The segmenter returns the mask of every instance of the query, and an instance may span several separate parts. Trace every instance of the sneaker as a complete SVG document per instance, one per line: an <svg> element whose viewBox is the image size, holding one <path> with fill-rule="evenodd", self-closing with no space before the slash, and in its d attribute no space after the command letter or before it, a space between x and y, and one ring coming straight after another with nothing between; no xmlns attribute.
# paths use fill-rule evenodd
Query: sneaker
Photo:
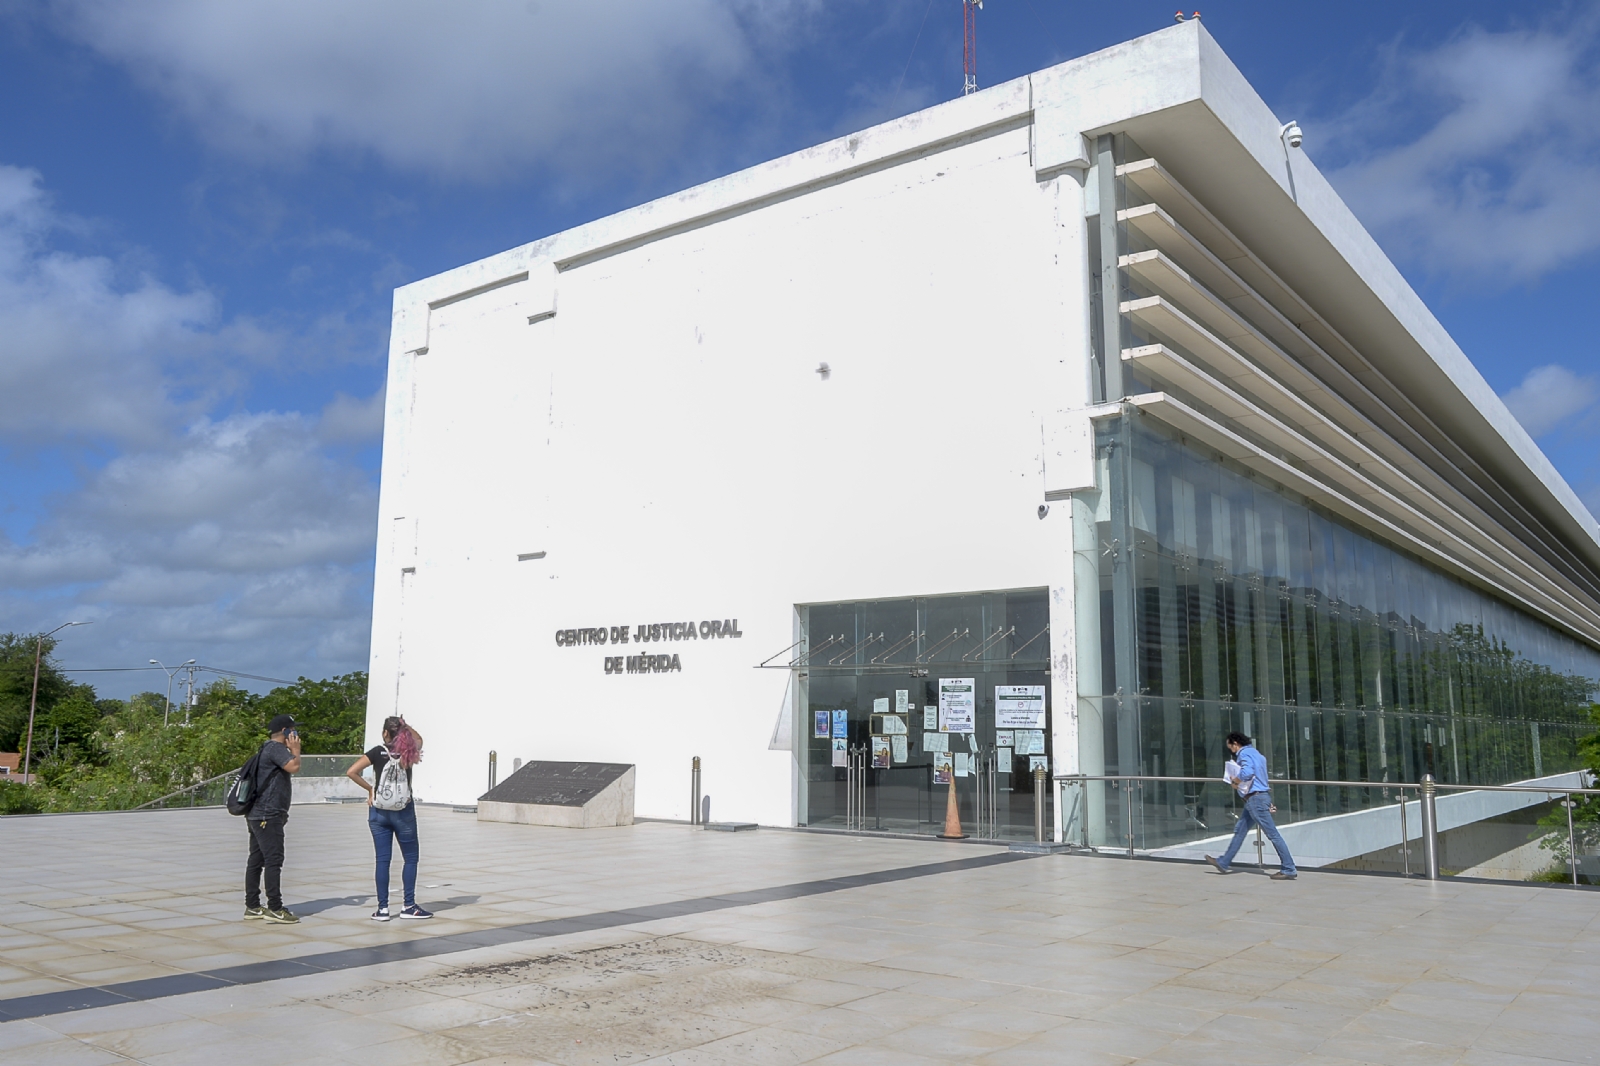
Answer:
<svg viewBox="0 0 1600 1066"><path fill-rule="evenodd" d="M382 922L387 922L391 920L391 915L387 906L381 906L371 914L371 920Z"/></svg>
<svg viewBox="0 0 1600 1066"><path fill-rule="evenodd" d="M1293 880L1297 879L1297 873L1286 873L1281 870L1270 875L1271 879L1276 880Z"/></svg>
<svg viewBox="0 0 1600 1066"><path fill-rule="evenodd" d="M263 912L262 916L266 921L281 924L296 924L301 919L286 909L281 907L275 910L269 908Z"/></svg>
<svg viewBox="0 0 1600 1066"><path fill-rule="evenodd" d="M258 906L247 906L244 911L243 920L256 920L263 919L267 913L264 907Z"/></svg>
<svg viewBox="0 0 1600 1066"><path fill-rule="evenodd" d="M1206 854L1205 860L1217 870L1220 874L1227 874L1231 872L1228 868L1223 867L1217 858Z"/></svg>
<svg viewBox="0 0 1600 1066"><path fill-rule="evenodd" d="M401 911L399 916L403 919L431 919L433 914L414 904L405 908Z"/></svg>

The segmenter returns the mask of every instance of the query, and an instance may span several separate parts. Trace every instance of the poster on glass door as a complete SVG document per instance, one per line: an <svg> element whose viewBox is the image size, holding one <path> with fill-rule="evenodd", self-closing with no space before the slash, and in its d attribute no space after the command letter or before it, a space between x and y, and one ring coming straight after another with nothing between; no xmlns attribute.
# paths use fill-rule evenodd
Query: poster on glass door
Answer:
<svg viewBox="0 0 1600 1066"><path fill-rule="evenodd" d="M996 685L995 691L996 729L1028 729L1041 730L1045 728L1045 685Z"/></svg>
<svg viewBox="0 0 1600 1066"><path fill-rule="evenodd" d="M938 681L938 709L939 731L945 733L973 733L975 729L975 680L971 678L943 678Z"/></svg>

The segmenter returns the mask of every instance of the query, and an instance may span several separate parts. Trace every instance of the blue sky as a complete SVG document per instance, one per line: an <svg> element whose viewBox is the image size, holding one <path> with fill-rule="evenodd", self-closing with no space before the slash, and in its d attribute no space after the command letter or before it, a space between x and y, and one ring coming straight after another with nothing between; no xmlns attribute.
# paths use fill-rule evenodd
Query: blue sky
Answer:
<svg viewBox="0 0 1600 1066"><path fill-rule="evenodd" d="M481 0L469 5L399 0L140 0L0 0L0 322L0 630L35 630L93 617L60 647L64 666L105 667L188 660L272 677L322 676L366 667L384 360L393 287L755 162L953 97L960 88L960 0L583 0ZM1281 118L1301 121L1310 153L1593 510L1600 509L1600 353L1581 316L1600 280L1600 3L1310 3L1239 0L1204 6L1205 24ZM979 84L989 85L1168 25L1170 3L990 0L979 18ZM160 674L96 674L107 695L161 687Z"/></svg>

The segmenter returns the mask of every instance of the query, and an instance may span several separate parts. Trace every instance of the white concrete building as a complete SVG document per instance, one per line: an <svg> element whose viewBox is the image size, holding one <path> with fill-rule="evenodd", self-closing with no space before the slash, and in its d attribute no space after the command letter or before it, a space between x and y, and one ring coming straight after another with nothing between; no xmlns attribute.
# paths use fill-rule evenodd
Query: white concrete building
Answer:
<svg viewBox="0 0 1600 1066"><path fill-rule="evenodd" d="M371 664L370 734L398 710L427 734L423 799L471 803L486 787L487 758L636 763L639 816L689 818L691 758L701 756L714 819L844 826L847 770L834 766L834 710L852 747L886 764L863 774L867 827L935 834L943 822L948 757L970 832L978 769L998 765L998 833L1032 835L1032 791L1020 770L1046 759L1051 772L1216 776L1228 728L1255 734L1280 775L1368 780L1507 780L1570 770L1583 703L1600 671L1600 527L1199 22L1193 20L397 289L390 359ZM1142 793L1135 830L1149 847L1176 841L1227 796L1174 784ZM1124 832L1088 789L1090 837ZM1343 808L1308 792L1279 802L1305 817Z"/></svg>

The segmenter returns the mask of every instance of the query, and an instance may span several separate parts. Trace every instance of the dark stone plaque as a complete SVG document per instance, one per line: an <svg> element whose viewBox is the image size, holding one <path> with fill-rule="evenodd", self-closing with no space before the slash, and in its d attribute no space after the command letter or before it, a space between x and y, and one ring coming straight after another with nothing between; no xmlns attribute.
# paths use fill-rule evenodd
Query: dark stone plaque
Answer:
<svg viewBox="0 0 1600 1066"><path fill-rule="evenodd" d="M530 761L478 799L481 801L527 804L580 807L592 800L600 791L620 778L631 768L632 764L576 762Z"/></svg>

